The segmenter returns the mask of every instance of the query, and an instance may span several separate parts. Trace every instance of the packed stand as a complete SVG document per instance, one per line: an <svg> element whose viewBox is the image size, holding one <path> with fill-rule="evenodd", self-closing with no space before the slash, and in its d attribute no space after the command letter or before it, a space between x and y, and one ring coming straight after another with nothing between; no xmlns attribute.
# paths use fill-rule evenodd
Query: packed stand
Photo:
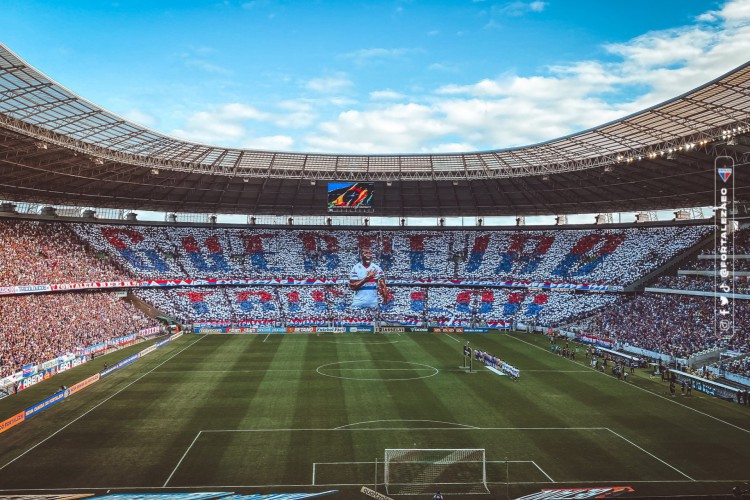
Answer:
<svg viewBox="0 0 750 500"><path fill-rule="evenodd" d="M750 377L750 356L740 356L733 359L724 360L713 365L715 367L721 370L724 370L731 373L745 377Z"/></svg>
<svg viewBox="0 0 750 500"><path fill-rule="evenodd" d="M107 253L135 275L143 279L216 278L327 278L346 279L351 268L359 259L359 248L369 247L387 276L408 280L454 279L500 281L569 282L596 284L627 285L697 242L711 231L710 226L645 227L622 229L519 231L303 230L129 226L78 224L73 227L93 248Z"/></svg>
<svg viewBox="0 0 750 500"><path fill-rule="evenodd" d="M681 290L713 292L721 282L716 278L711 276L689 275L679 275L677 276L661 276L652 286L656 288L660 288ZM750 283L747 276L737 276L725 283L731 288L731 293L742 294L750 294Z"/></svg>
<svg viewBox="0 0 750 500"><path fill-rule="evenodd" d="M732 289L732 293L743 294L750 294L750 287L747 274L750 270L750 258L743 257L750 251L750 229L742 229L730 234L729 238L727 258L722 266L721 254L717 248L720 244L719 239L705 249L697 256L681 264L679 269L686 273L679 273L675 276L662 276L654 283L653 287L682 290L714 292L720 284L724 283ZM729 271L731 275L724 279L719 275L722 269ZM739 273L735 276L733 272Z"/></svg>
<svg viewBox="0 0 750 500"><path fill-rule="evenodd" d="M108 293L60 294L12 296L0 298L0 378L21 370L24 365L41 363L65 354L154 326L154 322L145 316L131 304Z"/></svg>
<svg viewBox="0 0 750 500"><path fill-rule="evenodd" d="M748 352L748 345L750 329L750 308L745 305L744 301L735 301L734 306L734 323L729 336L722 333L716 325L716 302L714 298L660 293L645 293L632 300L604 308L601 312L578 323L577 327L585 334L612 339L619 345L629 345L681 358L686 358L695 353L717 347L721 347L740 352Z"/></svg>
<svg viewBox="0 0 750 500"><path fill-rule="evenodd" d="M70 228L69 224L24 220L0 219L0 286L70 283L100 281L117 281L131 278L111 264L107 253L95 255L84 242Z"/></svg>
<svg viewBox="0 0 750 500"><path fill-rule="evenodd" d="M699 258L685 266L680 266L685 269L689 269L701 271L717 271L721 269L720 262L717 258L708 259L704 258ZM726 265L726 269L729 271L738 271L745 272L750 271L750 259L744 258L728 258Z"/></svg>
<svg viewBox="0 0 750 500"><path fill-rule="evenodd" d="M746 227L733 232L728 235L728 250L729 254L738 255L750 255L750 227ZM716 245L701 251L701 255L713 255L718 253L716 248L721 244L717 233Z"/></svg>
<svg viewBox="0 0 750 500"><path fill-rule="evenodd" d="M528 323L555 326L616 301L613 294L582 294L501 289L477 289L450 287L390 286L388 303L382 305L378 313L365 309L350 308L354 293L346 286L334 286L218 287L189 287L142 289L136 291L137 295L164 313L186 323L216 322L227 321L239 325L272 324L326 325L370 323L376 319L386 324L459 326L485 326L496 327L501 324Z"/></svg>

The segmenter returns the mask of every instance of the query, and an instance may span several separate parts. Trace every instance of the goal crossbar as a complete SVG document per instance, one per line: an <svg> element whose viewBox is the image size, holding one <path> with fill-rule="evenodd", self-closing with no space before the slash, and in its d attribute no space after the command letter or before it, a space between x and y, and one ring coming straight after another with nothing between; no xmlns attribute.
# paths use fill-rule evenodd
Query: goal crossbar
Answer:
<svg viewBox="0 0 750 500"><path fill-rule="evenodd" d="M436 489L440 489L454 493L487 493L486 478L486 462L485 449L446 449L409 448L411 449L386 449L384 461L384 483L389 494L417 494Z"/></svg>

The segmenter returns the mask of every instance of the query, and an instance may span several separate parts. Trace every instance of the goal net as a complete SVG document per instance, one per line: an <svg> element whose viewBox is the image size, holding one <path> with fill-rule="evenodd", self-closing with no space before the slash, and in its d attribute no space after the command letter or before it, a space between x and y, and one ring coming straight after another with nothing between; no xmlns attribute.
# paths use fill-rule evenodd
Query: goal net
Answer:
<svg viewBox="0 0 750 500"><path fill-rule="evenodd" d="M440 491L446 493L488 493L486 482L486 462L484 449L386 449L384 463L384 479L386 490L389 495L408 494L412 495Z"/></svg>

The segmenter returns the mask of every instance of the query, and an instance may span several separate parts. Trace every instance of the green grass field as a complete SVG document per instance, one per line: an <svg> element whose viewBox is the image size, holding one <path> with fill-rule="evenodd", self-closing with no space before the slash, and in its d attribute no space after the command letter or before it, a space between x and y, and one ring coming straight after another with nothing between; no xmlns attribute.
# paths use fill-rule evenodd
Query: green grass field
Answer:
<svg viewBox="0 0 750 500"><path fill-rule="evenodd" d="M548 487L629 485L637 495L729 493L734 485L750 482L750 409L695 393L692 398L664 396L666 385L642 371L626 383L588 368L582 350L576 363L549 352L546 337L526 334L447 335L443 334L329 334L309 335L185 336L0 435L0 494L20 493L222 491L262 493L339 490L326 498L366 498L358 490L364 485L385 493L382 462L386 448L485 448L489 494L459 495L463 498L513 498ZM146 344L142 344L90 362L0 402L0 421L53 393L62 384L72 384ZM477 365L473 374L462 369L462 345L468 340L473 346L497 355L521 369L521 379L517 383Z"/></svg>

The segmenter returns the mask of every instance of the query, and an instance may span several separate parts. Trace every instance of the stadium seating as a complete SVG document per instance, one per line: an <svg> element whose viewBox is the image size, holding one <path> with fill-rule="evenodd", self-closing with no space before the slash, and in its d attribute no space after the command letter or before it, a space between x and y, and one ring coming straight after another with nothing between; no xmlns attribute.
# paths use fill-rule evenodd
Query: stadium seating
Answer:
<svg viewBox="0 0 750 500"><path fill-rule="evenodd" d="M131 279L230 279L337 278L344 285L179 287L137 290L137 295L166 314L187 322L206 322L245 325L314 325L371 323L376 317L349 309L353 293L345 284L352 266L359 260L359 249L370 246L388 279L423 282L457 278L480 281L574 282L596 284L628 285L711 233L709 226L645 227L622 229L572 229L539 231L497 230L420 231L410 230L303 230L63 223L4 220L0 222L0 241L9 248L0 271L3 284L12 285ZM586 327L610 332L611 322L625 324L645 316L655 322L680 319L668 307L686 308L681 302L660 297L623 303L614 294L586 294L543 291L539 289L417 285L390 286L391 299L377 318L391 324L484 325L494 326L517 323L559 326L603 310L599 317L606 325L589 320ZM661 338L655 331L649 336L636 338L625 331L617 334L624 341L667 352L684 353L712 345L712 339L703 332L692 332L673 338ZM98 335L118 335L144 321L125 322L129 306L113 305L103 294L96 301L88 295L89 311L100 311L118 323L116 329ZM28 298L26 303L42 308L76 310L61 303L73 295ZM71 349L70 342L14 359L3 361L8 366ZM50 325L30 314L33 331L42 331ZM16 309L22 298L0 300L6 310ZM75 321L63 320L65 324L84 321L82 311ZM95 340L84 335L72 344Z"/></svg>
<svg viewBox="0 0 750 500"><path fill-rule="evenodd" d="M128 274L117 269L111 262L106 253L95 255L81 239L66 224L25 220L0 220L0 286L82 282L129 279Z"/></svg>
<svg viewBox="0 0 750 500"><path fill-rule="evenodd" d="M724 370L733 374L745 377L750 377L750 356L746 355L742 355L734 358L714 363L712 366L720 370Z"/></svg>
<svg viewBox="0 0 750 500"><path fill-rule="evenodd" d="M583 332L600 337L607 337L622 345L630 345L682 358L709 348L721 347L740 352L748 352L750 337L750 309L742 302L735 308L734 325L731 335L725 335L719 331L717 325L715 298L661 293L645 293L632 300L620 302L605 308L599 313L576 324Z"/></svg>
<svg viewBox="0 0 750 500"><path fill-rule="evenodd" d="M0 327L0 378L19 371L26 365L39 363L115 338L134 333L157 324L148 318L130 304L109 293L66 293L47 295L31 295L4 297L0 300L0 316L2 320Z"/></svg>
<svg viewBox="0 0 750 500"><path fill-rule="evenodd" d="M346 286L283 286L262 288L254 287L181 287L169 289L141 289L136 292L138 296L167 314L188 323L229 320L235 324L270 324L283 323L313 325L344 324L359 324L373 321L370 313L350 309L352 293ZM556 325L563 321L580 316L616 300L613 294L584 294L536 292L506 289L475 289L459 287L426 287L402 286L390 288L390 301L382 308L380 320L392 324L428 324L466 326L517 322Z"/></svg>
<svg viewBox="0 0 750 500"><path fill-rule="evenodd" d="M717 279L712 276L684 275L676 276L662 276L654 283L653 287L669 289L712 292L715 288L717 284ZM750 284L746 276L739 276L730 280L729 285L732 289L733 293L742 294L750 294Z"/></svg>
<svg viewBox="0 0 750 500"><path fill-rule="evenodd" d="M389 276L416 280L423 279L513 280L628 285L710 233L709 226L657 227L609 230L509 231L435 231L274 230L217 228L126 226L75 224L73 229L94 248L109 255L135 276L146 279L209 278L261 278L347 278L350 269L357 262L359 249L366 246L374 249L375 259Z"/></svg>

